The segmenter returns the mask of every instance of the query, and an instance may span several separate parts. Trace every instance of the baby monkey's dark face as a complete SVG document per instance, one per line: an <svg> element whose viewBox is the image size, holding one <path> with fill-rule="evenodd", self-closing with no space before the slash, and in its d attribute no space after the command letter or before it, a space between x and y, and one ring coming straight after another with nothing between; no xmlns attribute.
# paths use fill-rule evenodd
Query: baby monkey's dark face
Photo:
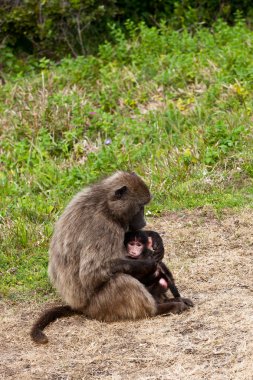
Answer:
<svg viewBox="0 0 253 380"><path fill-rule="evenodd" d="M133 258L140 258L145 259L147 254L148 250L153 250L152 246L153 242L152 243L152 238L148 236L145 232L146 231L137 231L133 232L127 232L125 235L124 243L126 247L128 255L129 256Z"/></svg>

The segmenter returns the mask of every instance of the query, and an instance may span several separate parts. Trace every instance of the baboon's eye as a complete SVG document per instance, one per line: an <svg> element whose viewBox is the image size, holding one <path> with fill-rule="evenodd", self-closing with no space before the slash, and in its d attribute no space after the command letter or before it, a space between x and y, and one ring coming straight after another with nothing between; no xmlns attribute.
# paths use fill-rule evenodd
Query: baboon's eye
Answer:
<svg viewBox="0 0 253 380"><path fill-rule="evenodd" d="M127 190L127 186L124 186L120 188L115 191L115 195L116 199L121 199L123 195L127 192L128 188Z"/></svg>

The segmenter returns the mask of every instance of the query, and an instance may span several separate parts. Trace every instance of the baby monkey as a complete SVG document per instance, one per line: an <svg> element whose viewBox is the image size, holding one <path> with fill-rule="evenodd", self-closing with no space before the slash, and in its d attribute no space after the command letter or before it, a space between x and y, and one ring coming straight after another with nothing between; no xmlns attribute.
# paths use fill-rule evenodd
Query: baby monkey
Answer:
<svg viewBox="0 0 253 380"><path fill-rule="evenodd" d="M175 284L174 279L172 274L165 264L161 261L164 254L164 249L162 240L160 235L153 231L137 231L133 232L127 232L125 235L124 244L127 250L127 257L144 261L149 260L155 261L157 264L157 268L154 273L144 276L137 277L138 280L145 285L148 290L153 296L158 303L166 301L168 299L165 293L166 293L169 288L175 298L179 298L180 294Z"/></svg>

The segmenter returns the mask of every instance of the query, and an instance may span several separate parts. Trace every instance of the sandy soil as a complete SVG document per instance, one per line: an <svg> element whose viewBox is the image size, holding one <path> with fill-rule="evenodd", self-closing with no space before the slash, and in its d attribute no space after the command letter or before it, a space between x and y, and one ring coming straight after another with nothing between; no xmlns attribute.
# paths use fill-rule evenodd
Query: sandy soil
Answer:
<svg viewBox="0 0 253 380"><path fill-rule="evenodd" d="M207 208L191 212L171 213L150 221L150 227L162 233L166 248L165 261L173 271L182 295L192 298L195 304L194 308L180 315L155 318L141 321L108 324L87 320L79 316L58 320L47 329L49 343L44 346L37 346L31 342L28 334L31 324L44 305L32 303L1 303L0 331L1 343L0 379L48 379L52 380L93 379L110 379L115 380L140 379L197 380L201 379L224 380L253 380L253 210L248 210L238 213L226 212L220 219Z"/></svg>

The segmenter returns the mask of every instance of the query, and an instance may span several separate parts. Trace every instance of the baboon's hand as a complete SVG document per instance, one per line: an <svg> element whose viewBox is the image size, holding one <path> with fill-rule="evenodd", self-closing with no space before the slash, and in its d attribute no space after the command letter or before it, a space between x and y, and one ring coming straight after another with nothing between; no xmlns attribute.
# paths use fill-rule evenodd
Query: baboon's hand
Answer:
<svg viewBox="0 0 253 380"><path fill-rule="evenodd" d="M169 314L167 313L177 314L181 313L189 309L189 305L188 307L182 300L178 299L170 299L169 302L166 302L161 304L157 304L157 311L156 315Z"/></svg>
<svg viewBox="0 0 253 380"><path fill-rule="evenodd" d="M180 313L189 309L189 307L186 303L182 302L181 302L177 305L181 305L179 306L179 310L178 313Z"/></svg>
<svg viewBox="0 0 253 380"><path fill-rule="evenodd" d="M193 307L194 305L192 301L190 299L186 298L181 298L182 302L189 307Z"/></svg>

